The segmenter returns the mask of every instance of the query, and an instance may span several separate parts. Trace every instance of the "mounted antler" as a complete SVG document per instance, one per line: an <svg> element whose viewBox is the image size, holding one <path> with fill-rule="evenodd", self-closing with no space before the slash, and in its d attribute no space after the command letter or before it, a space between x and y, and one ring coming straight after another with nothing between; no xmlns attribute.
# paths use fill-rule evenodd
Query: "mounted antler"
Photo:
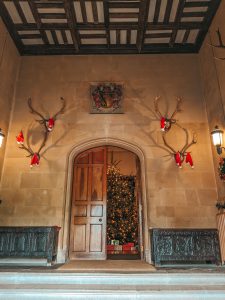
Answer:
<svg viewBox="0 0 225 300"><path fill-rule="evenodd" d="M36 114L37 115L42 119L38 120L35 120L44 126L44 129L43 140L37 152L34 152L29 145L25 146L24 143L24 138L22 130L21 130L19 134L16 138L18 145L19 143L19 148L24 150L28 152L30 154L26 157L31 157L31 162L30 166L32 167L35 165L39 166L40 158L40 153L43 148L45 145L48 138L48 135L52 130L54 126L55 121L58 115L64 113L66 104L65 105L65 100L61 97L62 102L62 106L60 110L51 118L47 119L40 113L33 108L31 98L28 99L28 105L32 114Z"/></svg>
<svg viewBox="0 0 225 300"><path fill-rule="evenodd" d="M166 116L162 115L159 109L158 104L160 98L161 97L157 96L154 101L154 106L155 112L157 116L160 120L161 126L161 130L167 132L169 131L172 125L176 123L176 119L174 119L175 115L179 112L181 112L181 107L182 99L178 97L177 98L177 102L176 107L174 111L171 116L171 117Z"/></svg>
<svg viewBox="0 0 225 300"><path fill-rule="evenodd" d="M217 48L224 49L225 49L225 44L223 42L221 34L219 28L218 28L216 32L218 37L219 44L217 45L210 44L210 46ZM217 59L221 60L225 60L225 58L214 57Z"/></svg>
<svg viewBox="0 0 225 300"><path fill-rule="evenodd" d="M42 114L37 111L32 107L32 102L30 97L28 100L28 105L32 114L34 114L38 115L41 119L40 120L36 120L41 124L42 124L46 127L48 131L52 131L56 120L58 115L64 113L66 105L64 98L61 97L60 99L62 102L62 106L60 110L56 113L55 114L54 116L49 118L45 118Z"/></svg>
<svg viewBox="0 0 225 300"><path fill-rule="evenodd" d="M193 169L194 165L193 167L193 161L190 152L187 152L187 149L191 147L192 145L197 143L197 137L195 132L190 143L189 140L189 134L186 128L180 127L184 130L186 137L186 141L184 146L182 149L177 151L167 143L166 138L166 133L163 133L162 137L163 139L164 145L169 149L171 154L174 158L176 163L179 167L180 168L182 168L182 164L184 161L184 159L187 164L188 162Z"/></svg>

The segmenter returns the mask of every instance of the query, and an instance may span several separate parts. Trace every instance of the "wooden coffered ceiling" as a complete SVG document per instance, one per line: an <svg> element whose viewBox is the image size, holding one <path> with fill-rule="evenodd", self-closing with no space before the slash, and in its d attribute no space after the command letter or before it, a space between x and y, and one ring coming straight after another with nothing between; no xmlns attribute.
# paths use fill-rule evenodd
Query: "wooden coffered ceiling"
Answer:
<svg viewBox="0 0 225 300"><path fill-rule="evenodd" d="M116 53L120 54L145 53L185 53L198 52L213 17L216 12L221 0L91 0L0 0L0 14L19 50L22 55L55 54L109 54Z"/></svg>

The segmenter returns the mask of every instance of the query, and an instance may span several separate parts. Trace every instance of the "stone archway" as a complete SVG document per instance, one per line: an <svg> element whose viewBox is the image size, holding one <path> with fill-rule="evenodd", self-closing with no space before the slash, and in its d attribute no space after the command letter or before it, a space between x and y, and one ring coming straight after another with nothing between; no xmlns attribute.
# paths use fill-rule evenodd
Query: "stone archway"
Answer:
<svg viewBox="0 0 225 300"><path fill-rule="evenodd" d="M143 231L144 253L144 258L146 262L151 262L149 237L147 217L147 208L146 181L146 177L145 173L146 167L145 157L143 152L140 147L132 143L118 139L110 138L99 138L101 139L90 140L79 144L73 148L69 154L68 158L67 167L67 172L66 191L64 205L63 216L62 240L58 254L58 262L64 262L67 260L68 256L69 231L70 227L70 215L71 201L72 183L73 163L76 156L82 152L89 149L101 146L112 146L119 147L132 152L138 156L140 162L141 170L142 194L142 201Z"/></svg>

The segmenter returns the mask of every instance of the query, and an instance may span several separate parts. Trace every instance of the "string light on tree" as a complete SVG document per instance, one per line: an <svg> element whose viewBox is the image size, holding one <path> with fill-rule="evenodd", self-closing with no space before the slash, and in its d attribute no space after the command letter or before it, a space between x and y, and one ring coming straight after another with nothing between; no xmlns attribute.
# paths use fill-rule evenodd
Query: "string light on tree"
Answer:
<svg viewBox="0 0 225 300"><path fill-rule="evenodd" d="M112 240L118 240L121 245L131 242L138 246L138 212L136 199L135 194L135 176L125 176L121 174L116 166L112 164L107 171L107 243L110 244Z"/></svg>

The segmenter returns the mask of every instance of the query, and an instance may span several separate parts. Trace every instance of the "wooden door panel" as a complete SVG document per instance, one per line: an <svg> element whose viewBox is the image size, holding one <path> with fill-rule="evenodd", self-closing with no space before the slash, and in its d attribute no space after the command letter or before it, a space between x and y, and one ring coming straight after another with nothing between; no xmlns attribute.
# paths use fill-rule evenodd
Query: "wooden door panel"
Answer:
<svg viewBox="0 0 225 300"><path fill-rule="evenodd" d="M86 217L87 215L87 206L85 205L75 205L74 208L74 216L77 217Z"/></svg>
<svg viewBox="0 0 225 300"><path fill-rule="evenodd" d="M86 167L82 166L83 167L78 166L76 169L76 173L75 175L76 181L75 198L77 200L87 200L88 198L88 167L84 166Z"/></svg>
<svg viewBox="0 0 225 300"><path fill-rule="evenodd" d="M102 252L102 224L91 224L90 229L90 252Z"/></svg>
<svg viewBox="0 0 225 300"><path fill-rule="evenodd" d="M102 201L103 199L103 166L92 167L92 191L91 200L96 201Z"/></svg>
<svg viewBox="0 0 225 300"><path fill-rule="evenodd" d="M106 147L102 148L102 147L89 150L82 154L75 160L74 169L74 181L72 201L71 229L70 240L70 259L106 259L106 245L105 247L106 239L106 170L107 166Z"/></svg>
<svg viewBox="0 0 225 300"><path fill-rule="evenodd" d="M73 251L76 252L85 252L86 250L86 224L83 224L79 225L74 225L73 245Z"/></svg>
<svg viewBox="0 0 225 300"><path fill-rule="evenodd" d="M91 205L91 217L103 217L103 205Z"/></svg>

